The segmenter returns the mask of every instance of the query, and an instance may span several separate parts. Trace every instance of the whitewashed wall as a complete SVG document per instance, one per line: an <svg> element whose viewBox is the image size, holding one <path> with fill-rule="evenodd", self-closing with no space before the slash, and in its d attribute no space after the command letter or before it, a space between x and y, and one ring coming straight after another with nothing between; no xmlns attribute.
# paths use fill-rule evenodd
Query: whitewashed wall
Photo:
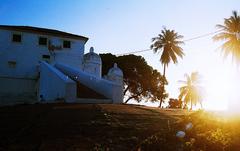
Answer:
<svg viewBox="0 0 240 151"><path fill-rule="evenodd" d="M55 67L65 74L69 76L73 79L80 82L80 83L93 90L99 93L112 100L114 104L115 103L122 103L123 101L123 86L120 84L110 81L100 78L91 74L87 73L75 68L62 64L56 64Z"/></svg>
<svg viewBox="0 0 240 151"><path fill-rule="evenodd" d="M0 76L4 75L7 76L23 77L36 78L37 76L37 66L42 59L42 55L49 55L48 46L42 46L38 45L38 38L41 36L49 38L52 42L52 44L61 45L63 40L70 40L72 43L70 49L64 47L62 50L55 53L55 60L53 55L50 60L54 63L54 62L58 62L70 65L76 67L80 67L82 64L82 59L84 52L84 41L72 39L68 39L59 37L55 37L47 35L42 35L31 33L2 30L0 28ZM20 33L22 36L22 42L18 43L12 42L12 33ZM14 69L8 67L8 61L16 61L17 63L16 68Z"/></svg>
<svg viewBox="0 0 240 151"><path fill-rule="evenodd" d="M51 65L48 64L44 62L41 62L40 67L39 95L39 100L41 100L40 95L42 95L42 101L51 102L53 102L58 99L65 99L66 102L75 102L76 100L76 83L61 72L59 71Z"/></svg>
<svg viewBox="0 0 240 151"><path fill-rule="evenodd" d="M47 46L40 46L38 43L39 36L46 37L51 40L52 44L57 45L62 45L62 40L68 40L72 42L70 49L65 48L60 51L56 52L54 56L51 56L50 62L53 64L57 62L63 63L78 68L82 68L82 60L84 52L84 48L85 42L81 40L63 38L46 35L43 35L32 33L13 31L6 30L0 29L0 81L6 80L6 76L10 79L14 79L12 83L15 83L16 85L21 82L21 85L17 85L17 89L12 89L12 85L3 84L1 81L0 86L0 97L6 94L4 90L10 90L8 89L14 90L13 94L23 93L22 92L26 93L34 91L36 94L36 82L39 77L38 73L38 69L39 61L43 60L41 55L50 55ZM22 34L22 42L18 43L12 42L12 33ZM7 61L16 61L16 68L10 68ZM29 85L27 79L31 79L35 80ZM24 84L24 80L18 80L18 78L26 79Z"/></svg>
<svg viewBox="0 0 240 151"><path fill-rule="evenodd" d="M15 104L22 103L32 103L36 102L37 98L36 93L36 80L32 79L12 78L0 78L0 106L3 105Z"/></svg>
<svg viewBox="0 0 240 151"><path fill-rule="evenodd" d="M96 61L93 59L89 61L85 61L83 65L83 71L96 76L100 78L102 77L102 61L100 60L101 61Z"/></svg>

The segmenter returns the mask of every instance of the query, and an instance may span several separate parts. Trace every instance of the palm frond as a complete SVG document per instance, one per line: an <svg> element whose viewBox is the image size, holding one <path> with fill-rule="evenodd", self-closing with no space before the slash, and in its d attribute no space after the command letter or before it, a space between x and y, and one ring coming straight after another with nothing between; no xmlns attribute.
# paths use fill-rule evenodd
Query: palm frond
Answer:
<svg viewBox="0 0 240 151"><path fill-rule="evenodd" d="M183 100L185 103L186 104L190 103L190 102L194 105L195 105L202 100L202 93L201 93L203 88L202 87L198 85L200 81L201 77L198 72L192 72L190 75L186 74L184 75L186 79L185 81L180 81L183 82L183 87L182 85L179 89L180 93L179 95L179 99Z"/></svg>
<svg viewBox="0 0 240 151"><path fill-rule="evenodd" d="M228 18L225 18L224 21L223 25L220 24L216 25L216 27L223 30L224 31L217 34L213 37L213 40L218 41L224 41L224 43L222 46L222 50L224 58L225 58L231 54L232 55L232 59L237 63L240 63L240 41L238 38L236 33L239 33L240 31L240 17L237 12L238 11L233 11L232 14L233 15Z"/></svg>
<svg viewBox="0 0 240 151"><path fill-rule="evenodd" d="M182 49L180 46L181 44L185 44L184 43L182 40L183 36L178 34L178 33L173 30L170 30L165 27L163 27L160 34L156 37L152 38L152 42L153 42L150 47L153 51L154 53L161 52L160 58L160 62L164 65L168 65L172 60L175 63L179 62L178 61L177 56L183 57L184 53L183 54Z"/></svg>

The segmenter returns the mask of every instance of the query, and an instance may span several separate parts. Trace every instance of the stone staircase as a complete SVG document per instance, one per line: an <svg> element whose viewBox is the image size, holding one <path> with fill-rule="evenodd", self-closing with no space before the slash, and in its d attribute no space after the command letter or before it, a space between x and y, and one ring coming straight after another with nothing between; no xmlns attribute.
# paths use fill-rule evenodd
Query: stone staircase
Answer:
<svg viewBox="0 0 240 151"><path fill-rule="evenodd" d="M100 94L84 85L77 81L75 81L77 84L77 98L81 98L92 99L106 99L106 97Z"/></svg>
<svg viewBox="0 0 240 151"><path fill-rule="evenodd" d="M104 96L89 88L85 86L79 82L76 81L77 85L77 96L76 103L85 103L83 104L90 103L102 104L107 103L112 103L112 100L107 98Z"/></svg>
<svg viewBox="0 0 240 151"><path fill-rule="evenodd" d="M69 78L71 78L75 83L76 81L77 88L76 92L77 91L76 95L77 93L76 103L89 104L106 104L113 103L113 101L112 100L107 98L104 96L82 84L78 81L77 81L69 76ZM59 71L61 72L60 69ZM64 74L63 71L62 73Z"/></svg>

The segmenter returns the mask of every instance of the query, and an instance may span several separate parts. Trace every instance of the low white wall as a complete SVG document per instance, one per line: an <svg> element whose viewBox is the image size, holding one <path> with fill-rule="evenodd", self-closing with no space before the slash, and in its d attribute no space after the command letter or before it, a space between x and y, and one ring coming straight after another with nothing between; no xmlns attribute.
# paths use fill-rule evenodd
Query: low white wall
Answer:
<svg viewBox="0 0 240 151"><path fill-rule="evenodd" d="M42 61L40 64L40 72L39 91L39 100L41 100L40 96L42 95L44 101L45 100L47 102L52 102L57 99L65 99L66 102L75 102L76 100L76 83L58 70L53 66L48 64L48 63Z"/></svg>
<svg viewBox="0 0 240 151"><path fill-rule="evenodd" d="M9 77L4 77L0 76L0 93L11 93L13 95L20 95L24 93L35 93L36 91L36 79L21 78Z"/></svg>
<svg viewBox="0 0 240 151"><path fill-rule="evenodd" d="M32 103L36 102L37 97L36 93L37 93L36 81L38 80L34 79L22 78L8 77L4 77L0 76L0 106L3 105L17 104L26 103Z"/></svg>
<svg viewBox="0 0 240 151"><path fill-rule="evenodd" d="M58 69L64 73L65 74L69 76L73 79L80 82L80 83L93 90L99 93L112 100L114 104L115 103L122 103L123 101L123 87L121 84L115 83L111 81L97 77L82 71L80 69L76 69L66 65L60 64L59 63L55 65L57 69Z"/></svg>

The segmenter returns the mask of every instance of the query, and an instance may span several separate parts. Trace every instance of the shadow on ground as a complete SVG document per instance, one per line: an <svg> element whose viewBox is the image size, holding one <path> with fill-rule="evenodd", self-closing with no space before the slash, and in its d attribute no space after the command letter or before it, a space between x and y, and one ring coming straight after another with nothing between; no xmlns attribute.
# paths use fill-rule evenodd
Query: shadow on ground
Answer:
<svg viewBox="0 0 240 151"><path fill-rule="evenodd" d="M164 110L160 109L134 105L86 104L37 104L35 105L20 105L0 108L0 150L19 150L30 151L34 150L43 151L62 151L67 150L71 151L84 150L116 150L120 151L127 150L137 150L146 139L157 133L160 137L172 133L171 126L186 113L182 111ZM162 143L164 144L166 140L163 139Z"/></svg>

